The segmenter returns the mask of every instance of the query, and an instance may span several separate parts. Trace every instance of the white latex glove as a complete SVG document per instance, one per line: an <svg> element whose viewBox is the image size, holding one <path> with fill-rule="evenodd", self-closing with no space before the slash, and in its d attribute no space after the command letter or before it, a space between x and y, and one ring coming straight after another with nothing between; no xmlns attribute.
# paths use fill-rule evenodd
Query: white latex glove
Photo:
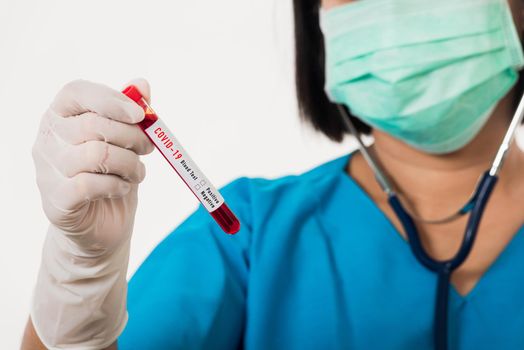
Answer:
<svg viewBox="0 0 524 350"><path fill-rule="evenodd" d="M34 327L43 344L52 349L100 349L113 344L127 322L126 302L127 286L126 277L130 242L137 203L137 186L145 177L145 168L138 156L152 152L154 147L137 125L132 125L144 119L144 112L139 106L120 92L99 84L78 80L65 85L42 118L40 129L32 151L44 210L50 223L42 255L42 261L33 297L31 316ZM145 79L131 82L148 98L149 87Z"/></svg>

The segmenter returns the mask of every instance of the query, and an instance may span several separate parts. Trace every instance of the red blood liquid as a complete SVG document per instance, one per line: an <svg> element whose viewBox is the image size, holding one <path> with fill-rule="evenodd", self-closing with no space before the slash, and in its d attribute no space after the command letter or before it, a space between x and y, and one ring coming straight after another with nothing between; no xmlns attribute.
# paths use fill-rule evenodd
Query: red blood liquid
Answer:
<svg viewBox="0 0 524 350"><path fill-rule="evenodd" d="M151 109L138 90L135 86L132 85L121 91L126 95L142 107L145 113L145 117L138 125L144 132L149 139L154 143L145 131L147 129L159 119L155 112ZM238 219L225 203L210 213L211 215L225 233L233 235L239 231L240 227L240 223ZM183 181L195 196L198 200L199 199L191 189L191 188L180 175L177 170L173 167L164 154L160 152Z"/></svg>
<svg viewBox="0 0 524 350"><path fill-rule="evenodd" d="M227 234L234 234L238 232L240 228L240 222L224 202L219 208L210 213L215 220Z"/></svg>

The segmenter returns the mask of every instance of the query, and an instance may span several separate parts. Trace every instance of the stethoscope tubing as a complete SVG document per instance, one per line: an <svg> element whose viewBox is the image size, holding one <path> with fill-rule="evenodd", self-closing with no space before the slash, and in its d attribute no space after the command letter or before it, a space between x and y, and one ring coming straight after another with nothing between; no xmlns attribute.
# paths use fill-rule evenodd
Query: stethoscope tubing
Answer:
<svg viewBox="0 0 524 350"><path fill-rule="evenodd" d="M451 259L442 261L433 259L424 249L414 221L404 208L395 192L391 192L388 197L388 202L391 207L399 219L405 231L409 241L412 252L420 263L429 269L434 272L438 272L444 268L450 269L452 271L462 264L469 254L475 240L481 218L488 200L498 179L498 176L491 175L487 171L482 177L478 184L473 197L471 213L468 221L462 243L458 251Z"/></svg>
<svg viewBox="0 0 524 350"><path fill-rule="evenodd" d="M397 195L393 192L390 193L388 199L389 204L399 219L408 237L411 249L417 260L424 266L431 271L436 273L438 277L434 319L434 338L435 350L446 350L448 347L448 313L450 282L451 274L465 261L472 249L484 211L494 189L498 179L498 175L491 175L488 170L483 175L475 191L472 202L472 207L471 211L461 245L457 252L451 259L441 261L434 259L428 254L423 246L420 236L413 220L410 215L406 212Z"/></svg>
<svg viewBox="0 0 524 350"><path fill-rule="evenodd" d="M368 151L362 140L358 131L355 127L345 106L337 104L337 107L341 114L343 122L349 132L355 136L359 147L366 161L372 169L379 184L388 197L388 202L400 221L406 233L412 251L419 263L438 275L434 322L434 342L436 350L446 350L448 346L448 310L451 273L464 262L470 253L475 242L480 222L487 204L498 180L498 175L514 139L517 129L521 124L524 118L524 96L522 96L518 106L495 157L490 169L483 174L476 187L474 194L465 206L458 211L458 215L470 214L460 248L451 259L440 261L432 258L424 248L413 218L403 207L392 185L378 163ZM442 220L433 220L433 222L446 222L449 218Z"/></svg>

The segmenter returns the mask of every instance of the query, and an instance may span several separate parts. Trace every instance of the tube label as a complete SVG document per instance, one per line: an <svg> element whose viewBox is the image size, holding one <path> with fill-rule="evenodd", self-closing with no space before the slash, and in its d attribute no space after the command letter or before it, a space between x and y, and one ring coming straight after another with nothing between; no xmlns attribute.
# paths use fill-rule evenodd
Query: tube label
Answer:
<svg viewBox="0 0 524 350"><path fill-rule="evenodd" d="M209 212L212 212L220 207L225 201L218 191L205 176L178 141L159 117L156 122L149 127L145 131L147 135L181 178Z"/></svg>

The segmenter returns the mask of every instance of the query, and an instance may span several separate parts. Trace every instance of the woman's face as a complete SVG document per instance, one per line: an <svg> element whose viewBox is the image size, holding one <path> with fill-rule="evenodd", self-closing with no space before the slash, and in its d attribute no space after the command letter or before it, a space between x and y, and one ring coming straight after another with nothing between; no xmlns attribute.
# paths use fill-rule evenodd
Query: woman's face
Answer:
<svg viewBox="0 0 524 350"><path fill-rule="evenodd" d="M511 8L516 27L521 38L524 39L524 0L508 0ZM364 0L321 0L321 4L322 8L326 10L342 5L350 3L356 1L366 1Z"/></svg>
<svg viewBox="0 0 524 350"><path fill-rule="evenodd" d="M321 3L322 7L327 10L328 9L341 5L353 2L354 0L322 0Z"/></svg>

